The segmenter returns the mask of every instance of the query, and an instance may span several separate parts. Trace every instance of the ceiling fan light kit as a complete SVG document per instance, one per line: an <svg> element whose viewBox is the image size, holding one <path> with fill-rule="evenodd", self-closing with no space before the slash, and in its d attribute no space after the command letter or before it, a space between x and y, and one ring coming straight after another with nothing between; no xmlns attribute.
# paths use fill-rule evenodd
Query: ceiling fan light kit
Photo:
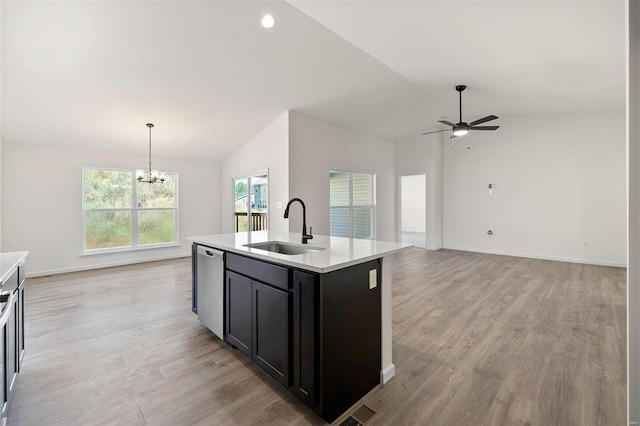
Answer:
<svg viewBox="0 0 640 426"><path fill-rule="evenodd" d="M454 127L453 132L453 136L458 137L468 134L468 130L464 128L460 127Z"/></svg>
<svg viewBox="0 0 640 426"><path fill-rule="evenodd" d="M438 120L438 122L451 127L452 133L451 138L454 138L466 135L472 130L495 130L501 127L496 125L484 126L479 125L499 118L494 115L489 115L469 123L462 121L462 92L466 89L467 85L458 85L454 88L459 92L459 116L460 118L458 123L453 123L446 120ZM450 129L445 129L422 133L422 135L444 132Z"/></svg>

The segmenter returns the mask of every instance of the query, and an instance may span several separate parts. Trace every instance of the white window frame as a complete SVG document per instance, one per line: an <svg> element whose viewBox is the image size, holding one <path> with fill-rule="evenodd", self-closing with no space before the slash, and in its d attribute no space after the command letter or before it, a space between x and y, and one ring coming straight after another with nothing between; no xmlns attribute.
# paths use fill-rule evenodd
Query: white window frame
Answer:
<svg viewBox="0 0 640 426"><path fill-rule="evenodd" d="M135 170L99 167L83 167L82 172L82 193L81 197L82 221L82 249L81 256L145 250L160 248L180 246L179 221L179 176L177 172L167 172L166 175L175 175L175 207L164 207L142 208L137 206L137 185L149 183L139 183L135 178ZM87 170L93 170L123 172L131 173L132 184L131 197L131 207L127 208L105 208L89 209L85 208L85 175ZM86 211L127 211L131 212L131 245L122 247L91 249L86 249ZM174 227L174 242L151 244L138 245L138 211L153 211L174 211L174 218L175 222Z"/></svg>
<svg viewBox="0 0 640 426"><path fill-rule="evenodd" d="M376 173L336 169L331 169L329 172L329 179L332 173L349 173L349 205L337 206L330 206L330 214L333 209L339 210L349 208L349 238L360 238L354 236L355 228L354 219L355 221L355 216L354 211L359 208L371 208L370 237L361 239L375 239L376 237L376 186ZM353 198L354 174L371 175L371 205L353 205ZM331 190L329 187L329 196ZM329 228L331 229L331 224Z"/></svg>

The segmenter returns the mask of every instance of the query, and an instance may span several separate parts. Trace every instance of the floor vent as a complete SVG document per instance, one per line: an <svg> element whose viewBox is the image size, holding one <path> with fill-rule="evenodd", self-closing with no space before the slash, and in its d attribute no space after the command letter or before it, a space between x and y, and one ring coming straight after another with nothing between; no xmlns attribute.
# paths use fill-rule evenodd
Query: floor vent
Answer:
<svg viewBox="0 0 640 426"><path fill-rule="evenodd" d="M339 426L362 426L368 422L376 413L365 405L362 405L357 409L345 420Z"/></svg>
<svg viewBox="0 0 640 426"><path fill-rule="evenodd" d="M352 416L350 416L342 422L339 426L362 426L362 423L361 423Z"/></svg>

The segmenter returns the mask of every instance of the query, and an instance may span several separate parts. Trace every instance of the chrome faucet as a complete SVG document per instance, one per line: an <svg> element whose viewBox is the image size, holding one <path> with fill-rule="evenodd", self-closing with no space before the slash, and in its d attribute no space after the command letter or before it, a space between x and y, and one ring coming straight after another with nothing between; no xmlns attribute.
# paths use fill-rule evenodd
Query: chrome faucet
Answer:
<svg viewBox="0 0 640 426"><path fill-rule="evenodd" d="M301 205L303 210L303 219L302 240L302 244L307 244L308 240L313 238L312 231L312 227L310 228L310 232L311 233L307 234L306 225L306 208L304 202L299 198L292 198L288 203L285 210L284 214L284 218L287 219L289 218L289 210L290 206L294 201L298 201Z"/></svg>

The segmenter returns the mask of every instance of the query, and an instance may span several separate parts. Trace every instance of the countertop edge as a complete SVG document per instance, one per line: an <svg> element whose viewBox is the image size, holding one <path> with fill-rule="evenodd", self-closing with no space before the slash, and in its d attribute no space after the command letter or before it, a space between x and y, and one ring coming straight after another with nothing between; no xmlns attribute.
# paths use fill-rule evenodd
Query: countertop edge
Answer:
<svg viewBox="0 0 640 426"><path fill-rule="evenodd" d="M276 257L271 254L261 253L264 251L259 249L244 248L240 249L223 243L207 240L208 236L197 236L193 237L187 237L185 241L224 251L280 265L288 266L302 270L318 273L327 273L363 263L371 260L380 259L394 254L408 248L413 247L413 245L409 245L388 249L378 252L339 262L326 266L319 266L306 263L302 260L291 259L280 257Z"/></svg>
<svg viewBox="0 0 640 426"><path fill-rule="evenodd" d="M16 269L19 266L26 260L29 254L29 251L18 251L16 252L12 252L0 253L0 262L2 265L2 275L0 278L0 282L4 283L11 275ZM11 266L6 266L4 262L10 262L9 265Z"/></svg>

